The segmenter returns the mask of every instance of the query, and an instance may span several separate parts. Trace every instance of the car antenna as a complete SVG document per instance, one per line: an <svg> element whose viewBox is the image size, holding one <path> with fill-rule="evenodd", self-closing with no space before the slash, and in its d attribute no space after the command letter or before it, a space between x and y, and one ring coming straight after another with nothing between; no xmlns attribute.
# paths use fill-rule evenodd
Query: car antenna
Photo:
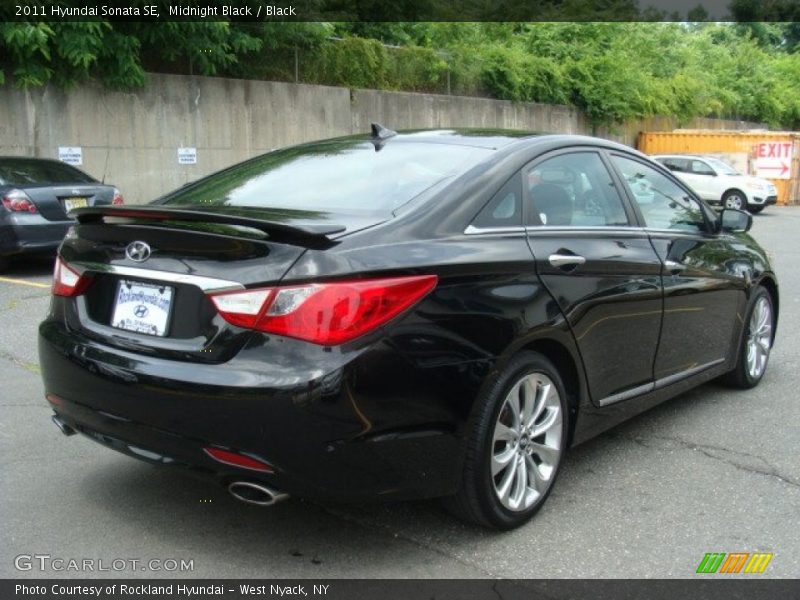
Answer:
<svg viewBox="0 0 800 600"><path fill-rule="evenodd" d="M372 123L371 125L372 143L374 144L376 152L381 150L388 139L397 135L397 132L387 128L378 123Z"/></svg>
<svg viewBox="0 0 800 600"><path fill-rule="evenodd" d="M105 184L106 175L108 164L109 157L110 153L110 148L107 148L107 150L103 171L101 183Z"/></svg>

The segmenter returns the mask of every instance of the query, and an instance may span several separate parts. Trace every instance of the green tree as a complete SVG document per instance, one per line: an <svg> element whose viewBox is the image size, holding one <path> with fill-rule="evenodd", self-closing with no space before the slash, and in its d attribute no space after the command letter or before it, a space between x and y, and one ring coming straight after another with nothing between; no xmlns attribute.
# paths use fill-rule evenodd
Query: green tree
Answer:
<svg viewBox="0 0 800 600"><path fill-rule="evenodd" d="M144 85L146 67L161 67L181 62L187 65L190 72L212 76L234 65L242 55L260 50L263 41L249 33L244 27L226 22L203 22L113 23L99 20L82 22L73 21L51 22L0 22L0 77L9 71L19 87L41 86L51 81L66 88L94 76L111 87L128 88Z"/></svg>

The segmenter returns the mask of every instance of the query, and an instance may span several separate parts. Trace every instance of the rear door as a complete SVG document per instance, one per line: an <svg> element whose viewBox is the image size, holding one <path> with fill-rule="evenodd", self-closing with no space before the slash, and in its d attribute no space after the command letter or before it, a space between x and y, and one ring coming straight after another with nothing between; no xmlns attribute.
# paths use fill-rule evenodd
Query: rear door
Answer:
<svg viewBox="0 0 800 600"><path fill-rule="evenodd" d="M570 324L583 361L592 401L599 405L608 405L650 390L653 386L653 364L658 344L662 314L661 263L644 231L632 225L635 218L619 190L621 184L612 174L603 156L595 149L554 152L533 162L525 171L527 239L534 256L538 273Z"/></svg>
<svg viewBox="0 0 800 600"><path fill-rule="evenodd" d="M663 329L654 369L657 385L663 385L721 363L727 358L736 329L737 317L744 306L746 281L744 271L735 267L736 255L727 238L714 233L709 210L705 208L682 187L666 175L637 157L611 152L611 160L625 181L640 218L663 265L664 309ZM634 191L644 183L653 193L648 197L639 196Z"/></svg>

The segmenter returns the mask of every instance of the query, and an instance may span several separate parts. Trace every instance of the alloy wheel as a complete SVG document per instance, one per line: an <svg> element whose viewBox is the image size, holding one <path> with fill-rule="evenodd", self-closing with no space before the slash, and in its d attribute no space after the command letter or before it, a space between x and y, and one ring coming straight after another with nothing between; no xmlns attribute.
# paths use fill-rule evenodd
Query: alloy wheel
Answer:
<svg viewBox="0 0 800 600"><path fill-rule="evenodd" d="M762 296L756 301L751 314L747 335L747 350L746 359L748 373L751 379L756 380L762 376L766 367L772 341L772 311L770 303L766 296Z"/></svg>
<svg viewBox="0 0 800 600"><path fill-rule="evenodd" d="M492 441L491 472L495 494L502 505L510 511L519 512L528 509L544 496L552 482L562 454L562 409L558 389L551 379L542 373L534 373L526 375L513 386L506 397L496 419Z"/></svg>
<svg viewBox="0 0 800 600"><path fill-rule="evenodd" d="M734 209L741 210L745 204L743 198L739 194L733 193L726 197L725 202L725 207L730 209Z"/></svg>

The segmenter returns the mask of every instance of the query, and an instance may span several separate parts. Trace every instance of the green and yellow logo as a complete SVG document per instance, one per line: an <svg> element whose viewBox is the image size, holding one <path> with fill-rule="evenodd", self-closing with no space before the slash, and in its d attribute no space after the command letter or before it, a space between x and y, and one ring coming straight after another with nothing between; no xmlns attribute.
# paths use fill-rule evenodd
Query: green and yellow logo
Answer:
<svg viewBox="0 0 800 600"><path fill-rule="evenodd" d="M764 572L773 557L773 553L750 553L739 552L735 553L706 553L697 568L696 573L707 574L731 574L748 573L759 574Z"/></svg>

